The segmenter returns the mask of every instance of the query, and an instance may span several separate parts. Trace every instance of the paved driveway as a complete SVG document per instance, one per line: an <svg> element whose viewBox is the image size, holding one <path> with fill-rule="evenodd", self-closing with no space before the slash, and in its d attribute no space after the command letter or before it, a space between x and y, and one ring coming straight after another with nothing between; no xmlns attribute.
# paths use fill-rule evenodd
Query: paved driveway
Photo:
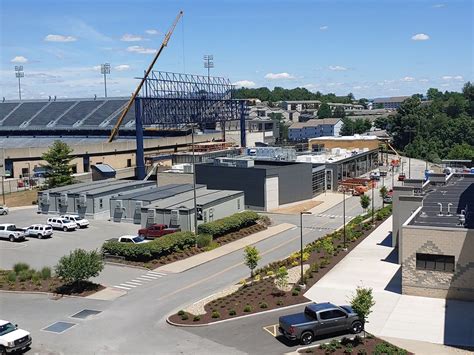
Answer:
<svg viewBox="0 0 474 355"><path fill-rule="evenodd" d="M376 302L366 327L368 331L378 336L382 336L415 340L441 344L474 346L474 302L448 301L441 299L401 295L401 278L400 267L397 263L397 253L390 246L390 231L392 222L390 218L360 244L315 285L306 292L305 296L316 302L330 301L337 304L348 303L351 296L357 286L372 287Z"/></svg>

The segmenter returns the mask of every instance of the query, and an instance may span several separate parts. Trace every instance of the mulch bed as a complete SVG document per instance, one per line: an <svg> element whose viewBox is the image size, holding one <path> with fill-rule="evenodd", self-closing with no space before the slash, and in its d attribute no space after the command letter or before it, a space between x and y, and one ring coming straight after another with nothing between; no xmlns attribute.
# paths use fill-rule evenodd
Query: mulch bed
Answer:
<svg viewBox="0 0 474 355"><path fill-rule="evenodd" d="M125 260L126 259L112 258L107 258L107 260L118 263L142 267L152 269L181 260L182 260L209 250L208 248L191 247L185 250L176 252L158 259L154 259L146 262ZM216 247L218 247L243 238L255 233L265 230L268 227L262 223L256 223L256 224L228 234L215 238L213 242L216 242Z"/></svg>
<svg viewBox="0 0 474 355"><path fill-rule="evenodd" d="M7 279L7 275L10 270L0 270L0 290L12 291L35 292L43 292L52 293L60 295L71 295L85 297L106 288L104 286L90 282L83 282L77 285L65 285L62 280L56 277L52 277L45 280L42 279L35 282L31 280L23 281L16 280L15 282L9 282Z"/></svg>
<svg viewBox="0 0 474 355"><path fill-rule="evenodd" d="M180 324L203 324L245 315L307 302L310 301L303 296L304 290L302 290L296 285L289 291L284 293L276 289L273 278L262 277L261 281L256 281L244 284L239 290L234 293L211 302L205 305L206 314L196 317L191 314L175 314L169 317L170 321ZM319 269L315 272L310 272L306 282L307 290L317 282L326 274L353 249L360 243L381 224L384 220L379 221L375 220L371 229L363 230L362 224L358 225L355 230L359 230L363 234L357 239L346 242L347 252L342 251L343 241L338 239L333 239L333 243L336 249L334 256L330 257L327 266L320 265ZM304 263L310 265L316 262L320 264L325 255L324 251L313 251ZM289 268L293 265L285 260L277 262L278 265L283 265Z"/></svg>
<svg viewBox="0 0 474 355"><path fill-rule="evenodd" d="M413 354L397 347L396 346L376 337L369 335L366 338L356 337L352 340L348 339L347 338L340 342L334 341L322 347L315 347L308 349L301 350L297 353L304 354L346 354L350 353L355 354L375 354L404 355Z"/></svg>

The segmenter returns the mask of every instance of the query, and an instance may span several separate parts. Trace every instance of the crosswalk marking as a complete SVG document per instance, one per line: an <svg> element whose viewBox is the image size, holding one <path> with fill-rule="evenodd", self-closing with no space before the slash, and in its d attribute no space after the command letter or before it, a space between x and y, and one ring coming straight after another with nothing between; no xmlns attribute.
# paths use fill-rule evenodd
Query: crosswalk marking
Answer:
<svg viewBox="0 0 474 355"><path fill-rule="evenodd" d="M166 276L168 274L166 274L159 272L150 271L145 274L139 276L129 281L124 282L114 286L113 287L125 290L130 290L137 287L142 286L146 283L151 282L157 280L162 277Z"/></svg>

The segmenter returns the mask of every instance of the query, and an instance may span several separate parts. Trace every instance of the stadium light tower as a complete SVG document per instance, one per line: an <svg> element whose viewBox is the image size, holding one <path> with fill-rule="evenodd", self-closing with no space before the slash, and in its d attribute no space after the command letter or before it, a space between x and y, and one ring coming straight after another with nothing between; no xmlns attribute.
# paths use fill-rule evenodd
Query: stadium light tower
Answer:
<svg viewBox="0 0 474 355"><path fill-rule="evenodd" d="M103 63L105 64L101 64L101 74L103 74L104 78L104 86L105 98L107 98L107 90L106 77L109 73L110 75L110 63Z"/></svg>
<svg viewBox="0 0 474 355"><path fill-rule="evenodd" d="M23 66L15 66L15 75L18 79L18 87L19 99L21 102L21 78L23 78L24 77Z"/></svg>
<svg viewBox="0 0 474 355"><path fill-rule="evenodd" d="M207 68L208 74L208 79L210 76L210 69L213 68L214 68L213 55L204 55L203 60L204 58L204 68Z"/></svg>

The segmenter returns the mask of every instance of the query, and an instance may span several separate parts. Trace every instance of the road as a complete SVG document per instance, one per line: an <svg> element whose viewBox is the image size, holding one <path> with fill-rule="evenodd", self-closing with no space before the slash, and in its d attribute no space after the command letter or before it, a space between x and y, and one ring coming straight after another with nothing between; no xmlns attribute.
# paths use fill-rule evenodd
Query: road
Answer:
<svg viewBox="0 0 474 355"><path fill-rule="evenodd" d="M242 263L243 256L240 250L178 274L168 274L158 278L154 278L128 290L128 294L112 302L73 298L65 298L54 301L42 295L1 294L0 299L2 318L8 319L31 331L34 338L33 346L30 353L105 354L175 354L179 353L208 354L234 354L249 352L247 344L237 348L232 344L227 345L226 341L203 337L183 329L166 325L165 320L168 315L247 276L250 270ZM299 248L299 229L295 228L255 244L262 256L261 265L284 258ZM309 215L304 217L304 243L310 243L342 225L342 202L320 215ZM78 324L60 335L40 330L57 321L66 321ZM346 202L346 215L355 216L363 212L358 197L347 197ZM103 312L87 320L74 320L69 316L83 309L91 309ZM270 215L276 223L284 221L299 225L299 215ZM382 202L377 191L375 197L375 206L380 206ZM234 332L230 331L224 336L233 337ZM122 268L126 274L129 268Z"/></svg>

